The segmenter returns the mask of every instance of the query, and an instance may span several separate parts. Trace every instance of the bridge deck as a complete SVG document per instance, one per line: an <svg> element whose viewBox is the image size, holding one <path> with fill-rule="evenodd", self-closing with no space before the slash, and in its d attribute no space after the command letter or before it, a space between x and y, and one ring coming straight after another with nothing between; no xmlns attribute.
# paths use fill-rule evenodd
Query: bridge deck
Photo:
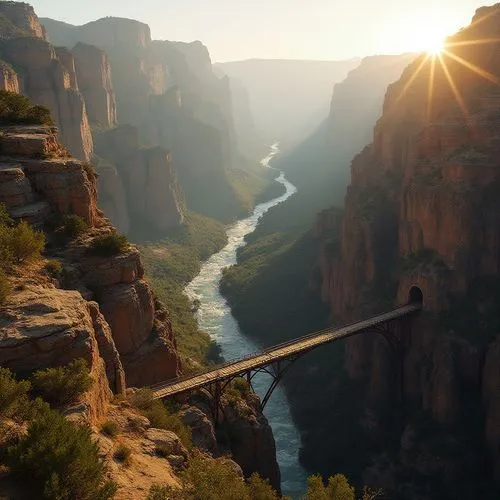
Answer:
<svg viewBox="0 0 500 500"><path fill-rule="evenodd" d="M422 309L422 304L410 304L383 314L336 329L324 330L265 350L261 353L230 362L199 374L183 377L158 384L152 387L155 399L163 398L180 394L198 389L217 381L239 376L244 374L250 370L261 368L277 361L286 359L296 355L304 353L324 344L349 337L386 322L400 318Z"/></svg>

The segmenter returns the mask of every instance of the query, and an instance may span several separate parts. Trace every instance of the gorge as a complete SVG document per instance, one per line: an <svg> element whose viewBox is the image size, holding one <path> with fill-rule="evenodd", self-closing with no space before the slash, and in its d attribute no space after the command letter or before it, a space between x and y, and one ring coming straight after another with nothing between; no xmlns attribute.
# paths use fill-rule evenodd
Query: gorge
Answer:
<svg viewBox="0 0 500 500"><path fill-rule="evenodd" d="M29 4L0 0L0 498L240 500L316 499L494 500L500 493L500 312L499 152L500 124L500 4L478 9L471 23L448 38L441 52L373 56L332 61L249 60L214 64L208 48L199 41L155 40L147 23L125 18L75 19L75 24L39 17ZM296 362L263 411L260 399L268 380L256 377L253 387L239 377L227 385L216 413L211 410L219 399L207 390L158 402L151 387L319 330L361 320L406 302L412 286L423 292L424 309L401 348L399 360L385 337L361 336L323 347Z"/></svg>
<svg viewBox="0 0 500 500"><path fill-rule="evenodd" d="M225 269L236 263L236 253L245 243L245 237L254 231L260 219L273 207L284 202L296 193L296 188L287 181L282 174L276 180L285 186L286 192L278 198L258 205L250 217L237 222L228 229L228 245L204 263L198 276L187 286L186 291L191 300L198 303L197 317L201 327L210 334L220 347L222 356L228 361L261 351L261 346L243 335L226 302L219 292L219 282ZM283 493L292 498L298 498L305 492L306 476L298 461L298 453L300 446L300 440L291 417L286 396L278 389L274 394L264 412L272 429L276 442L277 457L281 472L281 481ZM258 375L253 383L254 390L262 397L270 384L269 375ZM269 168L273 159L279 152L278 146L274 145L269 155L263 159L263 165Z"/></svg>

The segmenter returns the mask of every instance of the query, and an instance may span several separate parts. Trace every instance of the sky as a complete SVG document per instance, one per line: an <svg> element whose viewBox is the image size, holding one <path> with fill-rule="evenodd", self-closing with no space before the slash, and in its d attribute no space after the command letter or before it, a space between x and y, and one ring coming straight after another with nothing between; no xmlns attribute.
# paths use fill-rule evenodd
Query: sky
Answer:
<svg viewBox="0 0 500 500"><path fill-rule="evenodd" d="M376 54L389 54L434 49L447 34L451 34L469 23L476 9L481 6L496 3L477 0L209 0L25 0L32 4L40 17L49 17L74 24L82 24L106 16L126 17L139 20L150 25L153 38L180 41L200 40L209 48L213 61L220 62L253 58L271 58L337 60Z"/></svg>

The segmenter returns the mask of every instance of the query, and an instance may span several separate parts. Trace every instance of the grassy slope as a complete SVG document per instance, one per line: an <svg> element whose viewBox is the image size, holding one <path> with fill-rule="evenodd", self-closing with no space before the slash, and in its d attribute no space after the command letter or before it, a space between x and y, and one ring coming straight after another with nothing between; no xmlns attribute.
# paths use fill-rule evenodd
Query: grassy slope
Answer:
<svg viewBox="0 0 500 500"><path fill-rule="evenodd" d="M189 213L186 219L186 224L175 233L159 242L142 244L140 248L148 279L159 298L167 307L170 313L173 329L176 334L179 351L186 370L195 368L210 361L214 351L208 334L200 330L188 299L183 291L185 287L198 273L201 267L201 262L223 247L227 241L224 226L220 223L197 214Z"/></svg>

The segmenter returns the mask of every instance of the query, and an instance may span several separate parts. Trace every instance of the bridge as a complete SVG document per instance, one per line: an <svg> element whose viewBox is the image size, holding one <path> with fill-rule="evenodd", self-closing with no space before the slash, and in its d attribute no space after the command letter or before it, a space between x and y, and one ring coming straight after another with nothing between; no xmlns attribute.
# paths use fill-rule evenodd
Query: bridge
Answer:
<svg viewBox="0 0 500 500"><path fill-rule="evenodd" d="M225 363L216 367L194 374L157 384L151 388L155 399L161 399L184 395L195 392L200 389L207 389L212 396L214 407L214 419L218 421L218 410L222 393L235 378L244 377L251 387L252 380L256 374L264 372L272 376L272 382L261 403L263 410L274 390L290 366L303 355L323 345L361 334L370 333L377 333L385 337L394 352L402 364L405 342L405 338L409 338L412 317L422 309L422 298L414 290L410 296L410 302L406 305L385 313L339 328L330 328L266 349L259 353ZM398 375L402 379L402 369Z"/></svg>

